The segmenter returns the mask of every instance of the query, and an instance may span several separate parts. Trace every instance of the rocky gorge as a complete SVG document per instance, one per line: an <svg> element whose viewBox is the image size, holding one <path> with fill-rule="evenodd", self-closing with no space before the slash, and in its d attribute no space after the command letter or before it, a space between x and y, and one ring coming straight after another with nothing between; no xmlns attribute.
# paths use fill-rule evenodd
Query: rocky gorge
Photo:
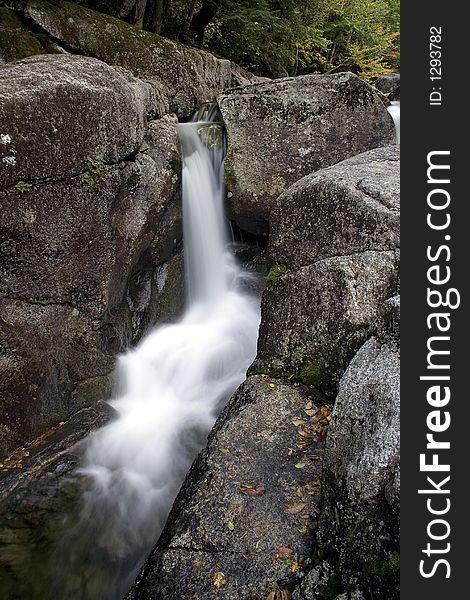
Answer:
<svg viewBox="0 0 470 600"><path fill-rule="evenodd" d="M245 381L228 401L184 481L165 526L126 597L276 600L399 598L399 153L392 121L381 94L352 73L301 76L268 81L256 78L231 62L132 27L114 17L74 3L21 0L0 7L0 225L0 403L0 593L5 598L49 598L52 592L37 574L51 568L64 514L73 510L86 478L76 474L88 436L114 417L107 400L111 397L116 356L139 342L154 324L175 322L184 309L184 246L181 211L181 155L176 126L203 103L215 101L226 131L228 151L225 161L226 207L240 259L251 269L264 272L257 355ZM81 582L71 578L58 596L79 597Z"/></svg>

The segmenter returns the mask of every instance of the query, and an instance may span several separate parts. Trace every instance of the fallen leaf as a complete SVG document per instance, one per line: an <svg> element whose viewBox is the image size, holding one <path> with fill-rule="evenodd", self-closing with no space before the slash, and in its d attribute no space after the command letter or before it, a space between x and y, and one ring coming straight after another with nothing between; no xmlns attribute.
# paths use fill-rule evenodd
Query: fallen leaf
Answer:
<svg viewBox="0 0 470 600"><path fill-rule="evenodd" d="M313 409L307 409L304 411L308 416L313 417L316 413L317 412Z"/></svg>
<svg viewBox="0 0 470 600"><path fill-rule="evenodd" d="M223 454L225 454L229 453L229 449L227 448L219 448L219 452Z"/></svg>
<svg viewBox="0 0 470 600"><path fill-rule="evenodd" d="M312 438L314 437L314 433L308 428L304 426L298 432L299 435L306 438Z"/></svg>
<svg viewBox="0 0 470 600"><path fill-rule="evenodd" d="M291 572L294 573L295 573L299 570L299 566L300 566L298 562L296 561L295 560L292 564L291 568Z"/></svg>
<svg viewBox="0 0 470 600"><path fill-rule="evenodd" d="M285 512L288 514L296 514L301 512L305 507L305 503L290 503L292 504L287 504L285 507Z"/></svg>
<svg viewBox="0 0 470 600"><path fill-rule="evenodd" d="M266 600L290 600L292 597L290 592L286 589L278 589L273 591L267 596Z"/></svg>
<svg viewBox="0 0 470 600"><path fill-rule="evenodd" d="M289 547L282 547L277 549L276 555L278 558L285 559L292 557L294 553L293 549Z"/></svg>
<svg viewBox="0 0 470 600"><path fill-rule="evenodd" d="M227 523L227 529L228 527L229 531L233 531L235 528L235 524L234 526L233 522L229 521Z"/></svg>
<svg viewBox="0 0 470 600"><path fill-rule="evenodd" d="M225 585L226 582L224 573L222 572L216 572L213 577L212 584L218 589Z"/></svg>
<svg viewBox="0 0 470 600"><path fill-rule="evenodd" d="M300 525L302 526L298 528L299 533L304 534L304 535L308 533L309 529L309 527L308 523L304 523L306 524Z"/></svg>
<svg viewBox="0 0 470 600"><path fill-rule="evenodd" d="M321 460L321 457L318 455L312 454L308 454L303 457L303 460L312 461L317 461Z"/></svg>
<svg viewBox="0 0 470 600"><path fill-rule="evenodd" d="M200 560L193 564L192 570L193 574L199 574L202 572L203 566L203 561Z"/></svg>
<svg viewBox="0 0 470 600"><path fill-rule="evenodd" d="M292 422L293 425L297 427L305 424L305 421L301 419L293 419Z"/></svg>
<svg viewBox="0 0 470 600"><path fill-rule="evenodd" d="M253 486L246 484L247 485L243 484L239 489L239 491L243 494L247 496L254 497L259 496L265 493L266 489L264 485L261 485L255 488Z"/></svg>
<svg viewBox="0 0 470 600"><path fill-rule="evenodd" d="M311 410L313 406L313 405L311 401L310 401L306 404L305 409L306 410Z"/></svg>
<svg viewBox="0 0 470 600"><path fill-rule="evenodd" d="M268 385L270 386L268 387L272 389L276 387L274 383L269 383Z"/></svg>
<svg viewBox="0 0 470 600"><path fill-rule="evenodd" d="M295 468L299 469L303 469L306 465L307 463L301 461L299 462L294 465L295 467Z"/></svg>
<svg viewBox="0 0 470 600"><path fill-rule="evenodd" d="M301 450L305 450L312 445L312 441L304 441L296 444L296 447Z"/></svg>
<svg viewBox="0 0 470 600"><path fill-rule="evenodd" d="M331 411L330 410L328 407L324 406L320 408L320 411L322 416L326 418L327 417L329 416Z"/></svg>

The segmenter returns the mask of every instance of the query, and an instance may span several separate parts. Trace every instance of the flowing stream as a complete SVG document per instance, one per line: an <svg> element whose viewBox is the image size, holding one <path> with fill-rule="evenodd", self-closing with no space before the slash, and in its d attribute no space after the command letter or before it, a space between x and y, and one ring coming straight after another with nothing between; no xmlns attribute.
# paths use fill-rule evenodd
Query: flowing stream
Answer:
<svg viewBox="0 0 470 600"><path fill-rule="evenodd" d="M121 598L134 579L145 557L161 533L173 501L196 454L202 448L219 412L232 393L245 378L247 369L255 356L260 315L259 300L246 283L253 275L242 271L228 249L227 225L223 213L223 138L221 125L197 121L178 125L183 157L183 215L187 300L187 310L177 323L157 327L146 336L137 347L119 358L117 370L117 391L112 403L119 416L90 439L82 472L92 482L83 499L81 513L60 553L67 553L68 572L74 572L76 591L61 587L62 597L92 600Z"/></svg>
<svg viewBox="0 0 470 600"><path fill-rule="evenodd" d="M387 108L388 111L392 118L394 122L396 135L396 143L400 145L400 101L392 101L390 105Z"/></svg>

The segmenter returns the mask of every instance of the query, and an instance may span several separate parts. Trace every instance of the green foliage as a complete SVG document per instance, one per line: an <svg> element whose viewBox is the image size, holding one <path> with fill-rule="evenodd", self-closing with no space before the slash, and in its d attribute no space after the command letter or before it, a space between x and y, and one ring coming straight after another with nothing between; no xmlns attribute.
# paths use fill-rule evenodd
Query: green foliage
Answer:
<svg viewBox="0 0 470 600"><path fill-rule="evenodd" d="M108 169L106 165L100 161L95 159L91 157L86 157L86 161L88 169L86 173L82 177L84 182L91 187L95 187L104 181L107 177L108 173L107 174Z"/></svg>
<svg viewBox="0 0 470 600"><path fill-rule="evenodd" d="M273 283L275 282L286 273L286 267L283 265L273 265L270 269L267 275L267 282L269 283Z"/></svg>
<svg viewBox="0 0 470 600"><path fill-rule="evenodd" d="M363 77L369 80L373 80L379 75L399 69L399 0L332 0L332 8L323 27L324 36L331 41L330 50L327 58L331 68L343 65L348 66L360 72Z"/></svg>
<svg viewBox="0 0 470 600"><path fill-rule="evenodd" d="M191 21L204 5L212 4L216 8L215 15L206 26L204 32L204 46L214 53L233 60L257 74L275 77L314 72L326 72L333 69L352 70L369 80L387 72L399 70L399 42L400 8L399 0L179 0L167 0L163 22L163 34L191 43L196 43L195 36L191 37Z"/></svg>

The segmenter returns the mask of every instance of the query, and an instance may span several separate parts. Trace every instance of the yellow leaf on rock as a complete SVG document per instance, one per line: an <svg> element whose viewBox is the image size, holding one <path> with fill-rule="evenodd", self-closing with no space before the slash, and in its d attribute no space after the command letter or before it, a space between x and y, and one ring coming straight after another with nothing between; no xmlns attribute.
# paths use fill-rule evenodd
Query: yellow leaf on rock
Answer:
<svg viewBox="0 0 470 600"><path fill-rule="evenodd" d="M213 577L212 584L218 589L219 589L226 584L225 576L223 572L216 572Z"/></svg>

